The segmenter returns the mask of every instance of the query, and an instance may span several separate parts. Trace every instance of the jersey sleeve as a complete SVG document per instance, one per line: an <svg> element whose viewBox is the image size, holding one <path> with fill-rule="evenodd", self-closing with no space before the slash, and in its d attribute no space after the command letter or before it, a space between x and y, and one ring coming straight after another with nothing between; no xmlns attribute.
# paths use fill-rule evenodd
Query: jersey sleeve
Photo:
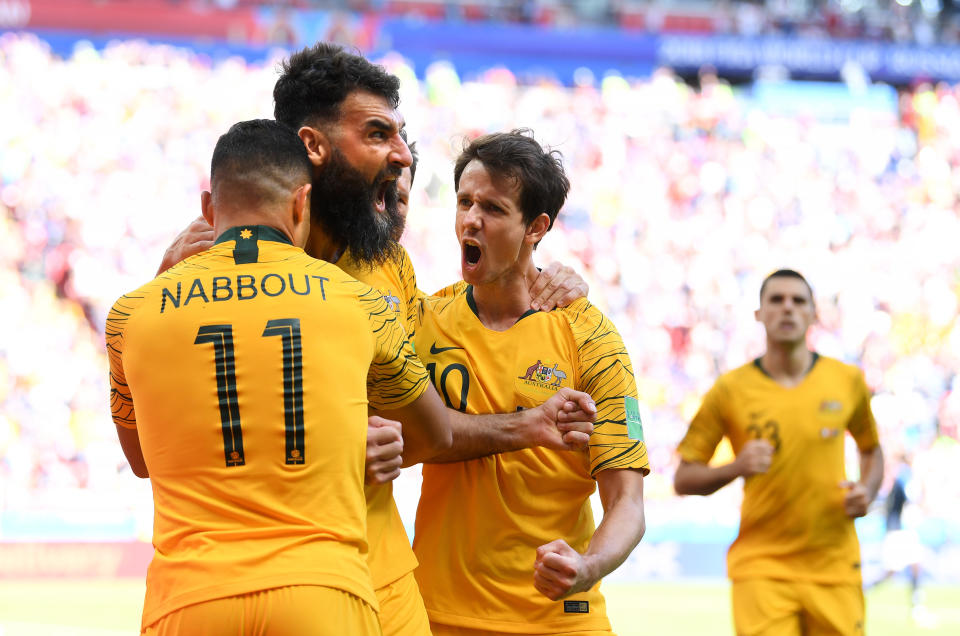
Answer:
<svg viewBox="0 0 960 636"><path fill-rule="evenodd" d="M872 412L870 401L870 393L861 371L857 370L853 382L853 390L856 402L856 407L848 425L848 429L856 442L859 449L864 451L872 449L880 443L875 419Z"/></svg>
<svg viewBox="0 0 960 636"><path fill-rule="evenodd" d="M404 328L379 292L368 287L358 296L363 310L366 314L374 340L374 355L368 375L367 384L368 401L372 408L387 410L403 407L419 398L427 388L428 378L427 372L416 355Z"/></svg>
<svg viewBox="0 0 960 636"><path fill-rule="evenodd" d="M136 429L136 418L132 396L126 381L123 364L124 331L137 303L137 298L129 295L122 297L113 305L106 320L105 333L106 348L109 362L110 399L112 417L115 424L120 427L127 429Z"/></svg>
<svg viewBox="0 0 960 636"><path fill-rule="evenodd" d="M590 469L591 475L607 469L639 469L646 475L650 469L643 433L634 375L627 350L613 323L586 301L582 300L573 304L566 310L577 346L580 365L578 389L589 393L597 407L597 415L589 445Z"/></svg>
<svg viewBox="0 0 960 636"><path fill-rule="evenodd" d="M698 411L691 422L687 432L678 447L678 453L684 461L707 464L713 455L724 434L724 427L721 407L723 390L719 381L708 391Z"/></svg>

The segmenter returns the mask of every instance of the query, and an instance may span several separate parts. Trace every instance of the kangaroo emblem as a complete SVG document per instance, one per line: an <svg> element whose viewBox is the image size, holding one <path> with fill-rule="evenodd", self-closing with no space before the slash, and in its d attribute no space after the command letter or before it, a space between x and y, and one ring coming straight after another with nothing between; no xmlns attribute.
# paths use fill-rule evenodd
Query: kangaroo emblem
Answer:
<svg viewBox="0 0 960 636"><path fill-rule="evenodd" d="M527 368L525 376L519 376L519 379L532 380L535 373L537 373L542 367L542 362L538 359L536 363Z"/></svg>

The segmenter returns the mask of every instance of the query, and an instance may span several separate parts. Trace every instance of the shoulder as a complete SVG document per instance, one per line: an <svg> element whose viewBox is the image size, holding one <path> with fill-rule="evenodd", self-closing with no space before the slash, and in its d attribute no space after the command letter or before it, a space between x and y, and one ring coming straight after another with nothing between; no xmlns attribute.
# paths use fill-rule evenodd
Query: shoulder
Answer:
<svg viewBox="0 0 960 636"><path fill-rule="evenodd" d="M762 381L764 374L762 370L758 367L755 359L723 373L716 379L708 394L716 396L726 396L740 388L747 386L756 386L758 381Z"/></svg>
<svg viewBox="0 0 960 636"><path fill-rule="evenodd" d="M468 285L461 281L444 288L431 296L422 297L420 304L421 312L427 314L433 314L438 315L446 313L450 308L458 303L465 303Z"/></svg>
<svg viewBox="0 0 960 636"><path fill-rule="evenodd" d="M597 307L593 305L585 298L580 298L566 307L555 309L549 314L566 321L578 342L606 335L617 334L616 327Z"/></svg>
<svg viewBox="0 0 960 636"><path fill-rule="evenodd" d="M835 358L820 355L815 363L819 367L818 372L825 378L827 382L846 383L854 387L865 386L865 380L862 370L856 365L847 363Z"/></svg>

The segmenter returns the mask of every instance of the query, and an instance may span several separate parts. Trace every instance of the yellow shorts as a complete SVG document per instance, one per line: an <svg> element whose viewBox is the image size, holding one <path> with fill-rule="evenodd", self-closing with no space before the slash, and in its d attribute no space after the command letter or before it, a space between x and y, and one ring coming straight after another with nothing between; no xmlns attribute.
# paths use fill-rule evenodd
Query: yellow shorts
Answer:
<svg viewBox="0 0 960 636"><path fill-rule="evenodd" d="M376 594L380 610L379 618L382 630L384 636L430 636L431 632L428 617L420 591L412 570L399 579L376 590Z"/></svg>
<svg viewBox="0 0 960 636"><path fill-rule="evenodd" d="M862 636L864 632L864 600L861 586L848 584L840 585L827 585L767 579L752 579L741 581L734 581L732 585L732 601L734 622L737 636Z"/></svg>
<svg viewBox="0 0 960 636"><path fill-rule="evenodd" d="M431 623L431 627L433 636L504 636L503 631L492 631L455 626L446 625L435 623ZM593 631L580 631L551 633L543 636L615 636L612 631ZM540 632L536 635L540 636Z"/></svg>
<svg viewBox="0 0 960 636"><path fill-rule="evenodd" d="M368 636L379 636L381 632L376 611L360 598L338 589L312 585L302 585L277 588L193 604L170 613L146 628L142 633L148 636L234 636L238 634L253 636L341 636L345 634Z"/></svg>

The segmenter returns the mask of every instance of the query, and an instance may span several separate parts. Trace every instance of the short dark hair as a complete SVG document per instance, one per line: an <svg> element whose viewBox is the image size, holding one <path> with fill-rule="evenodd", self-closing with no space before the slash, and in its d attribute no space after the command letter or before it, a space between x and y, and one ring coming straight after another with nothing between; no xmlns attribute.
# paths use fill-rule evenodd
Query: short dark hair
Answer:
<svg viewBox="0 0 960 636"><path fill-rule="evenodd" d="M236 123L217 140L211 162L211 185L220 180L236 181L251 189L258 188L269 179L289 186L295 183L311 183L312 167L304 144L293 130L274 120L258 119ZM268 192L261 192L260 196L268 196Z"/></svg>
<svg viewBox="0 0 960 636"><path fill-rule="evenodd" d="M459 188L460 177L467 164L477 159L492 174L513 179L520 185L519 203L525 223L530 223L542 213L546 213L550 219L550 229L564 203L571 184L564 171L561 152L554 150L544 150L534 138L532 130L524 128L504 133L493 133L476 138L466 146L456 160L454 171L455 188Z"/></svg>
<svg viewBox="0 0 960 636"><path fill-rule="evenodd" d="M772 279L777 278L791 278L800 280L805 284L810 294L811 300L812 302L814 298L812 288L803 275L796 271L791 269L779 269L767 276L763 281L760 288L759 298L761 303L762 303L763 294L768 282Z"/></svg>
<svg viewBox="0 0 960 636"><path fill-rule="evenodd" d="M360 55L347 52L342 46L321 42L291 55L281 66L281 75L275 85L273 95L275 104L274 115L277 120L296 130L308 123L332 123L339 119L341 104L354 91L366 91L382 97L395 109L399 106L399 79L386 71L383 67L372 63Z"/></svg>

